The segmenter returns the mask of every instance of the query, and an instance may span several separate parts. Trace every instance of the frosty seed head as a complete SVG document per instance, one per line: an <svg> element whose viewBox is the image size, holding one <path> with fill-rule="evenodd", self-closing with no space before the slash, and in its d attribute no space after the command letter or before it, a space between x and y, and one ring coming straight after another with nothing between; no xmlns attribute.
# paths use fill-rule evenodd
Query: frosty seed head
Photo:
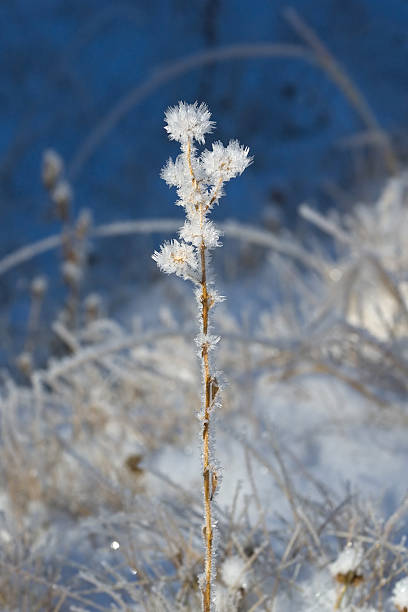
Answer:
<svg viewBox="0 0 408 612"><path fill-rule="evenodd" d="M221 246L218 241L218 236L213 227L206 223L208 215L212 208L220 199L224 195L223 184L242 173L252 161L248 147L241 146L237 140L231 140L226 147L220 142L214 143L211 151L207 150L198 155L193 144L194 140L200 143L204 143L204 135L212 131L214 124L210 119L210 114L206 105L195 103L191 105L181 102L176 106L168 108L165 116L169 138L179 141L181 145L181 154L174 160L170 158L161 171L161 178L171 187L176 187L178 199L175 204L185 208L189 224L182 229L183 234L182 239L197 246L202 244L202 240L197 238L197 225L201 234L206 233L204 241L206 247Z"/></svg>
<svg viewBox="0 0 408 612"><path fill-rule="evenodd" d="M204 168L212 184L221 181L226 182L242 173L252 162L253 158L249 156L249 148L241 146L237 140L232 140L226 148L221 142L213 143L211 151L206 150L202 153L201 158Z"/></svg>
<svg viewBox="0 0 408 612"><path fill-rule="evenodd" d="M76 263L72 261L66 261L62 264L61 269L63 278L67 285L73 288L77 288L82 280L82 272L80 266Z"/></svg>
<svg viewBox="0 0 408 612"><path fill-rule="evenodd" d="M235 555L225 559L220 569L221 573L221 577L223 582L229 589L236 588L246 588L246 577L245 568L246 562L240 557Z"/></svg>
<svg viewBox="0 0 408 612"><path fill-rule="evenodd" d="M75 229L76 231L77 237L81 239L84 238L89 231L91 227L92 223L92 210L85 208L80 211L77 221Z"/></svg>
<svg viewBox="0 0 408 612"><path fill-rule="evenodd" d="M56 206L58 215L62 220L66 220L68 218L69 210L72 199L72 190L70 185L67 181L63 180L59 180L55 187L53 189L51 193L51 197Z"/></svg>
<svg viewBox="0 0 408 612"><path fill-rule="evenodd" d="M40 275L36 277L32 280L31 287L31 293L33 297L37 299L41 299L44 295L46 291L48 286L48 282L46 277L44 276Z"/></svg>
<svg viewBox="0 0 408 612"><path fill-rule="evenodd" d="M212 208L224 194L223 183L240 174L252 161L247 147L243 147L234 139L225 147L219 142L215 143L211 151L205 151L199 156L192 142L204 143L204 135L213 130L214 122L210 121L211 115L205 103L190 105L180 101L179 104L168 109L165 114L166 129L170 139L179 141L181 145L181 154L174 160L170 158L161 171L161 178L171 187L176 187L178 198L175 204L184 207L187 219L179 232L180 241L174 240L163 244L159 251L155 251L152 257L162 271L166 273L175 273L183 278L199 282L197 271L201 248L209 250L222 245L219 240L221 234L208 218ZM216 301L212 300L209 304L210 308Z"/></svg>
<svg viewBox="0 0 408 612"><path fill-rule="evenodd" d="M172 158L169 158L165 166L162 168L160 176L170 187L181 187L185 181L186 171L185 164L182 156L178 156L174 162Z"/></svg>
<svg viewBox="0 0 408 612"><path fill-rule="evenodd" d="M51 189L55 186L58 179L59 179L63 169L63 161L57 152L52 149L48 149L44 151L42 161L42 180L44 185L47 189Z"/></svg>
<svg viewBox="0 0 408 612"><path fill-rule="evenodd" d="M28 377L31 375L32 371L32 357L31 353L25 351L21 353L20 354L16 360L16 364L19 369L22 373L23 374Z"/></svg>
<svg viewBox="0 0 408 612"><path fill-rule="evenodd" d="M176 240L172 240L161 245L160 251L155 251L152 257L162 271L168 274L175 273L179 276L187 279L190 275L192 270L195 271L198 266L198 260L193 246L185 243L181 243Z"/></svg>
<svg viewBox="0 0 408 612"><path fill-rule="evenodd" d="M399 612L408 612L408 577L405 577L397 582L393 590L392 601L395 606Z"/></svg>
<svg viewBox="0 0 408 612"><path fill-rule="evenodd" d="M180 229L179 234L180 238L185 242L189 242L199 248L203 242L205 247L211 249L221 245L219 241L220 233L212 222L207 220L201 222L199 216L191 217L191 220L185 222L184 226Z"/></svg>
<svg viewBox="0 0 408 612"><path fill-rule="evenodd" d="M211 115L205 103L198 104L196 101L192 106L183 102L179 102L178 106L169 107L165 114L165 128L169 136L170 140L175 140L181 143L186 143L190 138L190 142L194 140L202 144L205 142L204 134L212 132L215 123L210 120Z"/></svg>
<svg viewBox="0 0 408 612"><path fill-rule="evenodd" d="M101 297L95 293L91 293L85 298L84 304L86 315L88 322L90 322L96 319L100 316L101 310Z"/></svg>
<svg viewBox="0 0 408 612"><path fill-rule="evenodd" d="M348 544L335 561L328 566L331 574L336 581L342 584L349 584L354 586L362 582L363 578L361 571L361 567L363 560L363 551L361 547Z"/></svg>

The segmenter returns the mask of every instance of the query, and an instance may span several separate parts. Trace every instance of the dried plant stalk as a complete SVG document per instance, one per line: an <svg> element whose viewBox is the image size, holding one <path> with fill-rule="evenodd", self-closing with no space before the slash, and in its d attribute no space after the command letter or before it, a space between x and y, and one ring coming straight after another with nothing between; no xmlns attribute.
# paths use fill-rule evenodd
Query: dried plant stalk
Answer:
<svg viewBox="0 0 408 612"><path fill-rule="evenodd" d="M211 607L211 589L213 542L212 512L211 503L215 490L216 472L211 469L210 454L210 429L211 403L214 398L211 392L212 382L216 379L210 374L209 353L208 343L203 342L201 348L201 354L203 378L204 412L202 436L203 440L202 456L203 460L203 479L205 524L203 530L206 550L205 561L205 582L202 590L203 596L203 608L205 612L209 611ZM208 335L209 321L209 312L211 307L207 281L206 246L202 236L200 247L200 255L201 277L200 281L201 289L200 299L201 307L201 329L203 339ZM194 191L198 191L198 182L194 174L191 161L191 141L189 138L187 146L187 161ZM204 202L200 199L199 207L200 223L202 228L204 215Z"/></svg>
<svg viewBox="0 0 408 612"><path fill-rule="evenodd" d="M201 362L203 391L200 418L202 422L202 468L204 499L204 523L205 561L204 574L200 580L204 612L211 612L211 586L214 573L214 526L212 516L212 502L218 486L218 476L211 450L211 416L217 405L218 383L210 361L209 354L219 340L210 334L210 311L216 303L222 300L208 280L208 251L220 245L218 231L207 215L223 194L222 188L224 183L242 173L252 160L248 156L248 149L240 146L237 141L231 141L227 147L218 142L213 144L212 151L205 150L197 157L193 140L204 144L204 134L212 131L213 126L208 109L204 104L187 105L181 102L177 107L168 109L166 116L166 129L171 139L181 143L181 153L174 162L170 159L162 172L162 176L170 186L176 186L180 200L176 203L185 208L187 220L179 233L181 241L175 240L164 244L159 252L154 253L153 258L165 273L174 273L193 282L196 287L196 297L200 319L200 333L196 340Z"/></svg>
<svg viewBox="0 0 408 612"><path fill-rule="evenodd" d="M205 573L205 588L203 593L204 605L204 610L210 610L210 594L212 562L212 548L213 536L211 512L211 505L212 497L210 489L210 453L209 444L210 422L210 394L211 380L207 345L203 345L201 354L203 363L204 377L205 401L205 409L203 425L203 468L204 490L205 516L205 534L206 550ZM201 283L202 291L201 295L202 307L202 326L203 334L206 335L208 330L208 324L209 302L206 279L206 271L205 248L203 243L200 248L201 254L201 262L202 278ZM211 481L213 477L211 473Z"/></svg>

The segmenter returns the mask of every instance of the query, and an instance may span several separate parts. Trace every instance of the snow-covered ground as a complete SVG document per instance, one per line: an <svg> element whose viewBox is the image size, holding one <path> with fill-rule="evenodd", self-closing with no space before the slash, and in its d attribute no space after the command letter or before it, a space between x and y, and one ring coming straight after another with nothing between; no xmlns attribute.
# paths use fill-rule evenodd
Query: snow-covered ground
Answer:
<svg viewBox="0 0 408 612"><path fill-rule="evenodd" d="M217 363L222 373L222 405L216 420L216 451L221 479L216 498L218 572L214 587L217 611L268 610L277 612L341 610L404 610L405 584L395 585L407 572L406 526L407 399L407 302L406 293L408 180L404 174L389 182L379 200L358 205L347 218L333 213L323 217L303 205L300 214L321 228L302 243L288 232L279 234L230 223L225 225L224 246L214 267L226 301L217 308L214 328L221 339ZM53 323L54 355L43 368L36 365L36 346L32 347L32 362L20 360L21 382L17 385L4 370L1 391L1 593L3 610L200 610L197 576L202 571L200 441L200 377L194 342L196 322L192 293L182 280L156 278L121 315L121 322L99 316L96 299L88 306L78 303L81 324L73 331L66 316Z"/></svg>

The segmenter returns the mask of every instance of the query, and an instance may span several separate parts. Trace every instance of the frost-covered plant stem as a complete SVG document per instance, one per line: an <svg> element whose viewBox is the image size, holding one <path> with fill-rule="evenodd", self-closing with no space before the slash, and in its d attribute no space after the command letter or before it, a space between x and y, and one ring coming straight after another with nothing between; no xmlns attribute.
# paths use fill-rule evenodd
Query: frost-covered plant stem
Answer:
<svg viewBox="0 0 408 612"><path fill-rule="evenodd" d="M214 527L212 517L212 501L217 489L218 476L211 450L211 416L217 406L218 383L210 362L209 354L219 340L210 334L210 311L216 303L222 300L216 291L213 283L208 281L208 254L211 249L220 246L218 230L208 218L208 214L223 194L222 185L242 172L252 160L248 156L248 149L240 146L237 141L231 141L226 148L220 143L214 143L212 151L204 150L199 158L195 153L194 140L204 144L204 134L212 131L213 127L207 107L203 104L188 105L181 103L176 107L168 109L166 116L166 129L171 139L179 141L181 145L181 153L174 162L170 159L162 172L162 176L170 186L176 186L180 200L176 203L185 208L187 220L179 232L181 241L174 240L163 245L160 251L154 253L153 258L165 273L174 273L194 283L200 319L200 333L196 340L201 361L203 393L202 408L200 416L202 423L202 469L204 497L204 523L205 561L204 574L200 582L204 612L211 612L211 586L213 577L214 541Z"/></svg>
<svg viewBox="0 0 408 612"><path fill-rule="evenodd" d="M212 510L211 506L212 498L215 492L215 484L217 479L216 472L211 469L210 456L210 428L211 406L211 394L212 382L216 379L210 374L209 353L208 343L204 341L201 345L201 352L203 383L204 408L202 437L203 441L202 457L203 465L203 478L205 525L203 530L206 550L205 557L205 581L203 587L203 611L209 612L211 608L211 592L213 545ZM203 233L201 232L199 245L201 274L200 284L201 290L200 300L201 306L201 329L203 338L207 338L209 325L209 313L211 306L207 282L206 248ZM188 166L194 191L199 191L198 183L193 170L191 160L191 141L189 138L186 153ZM201 199L199 203L200 227L203 228L204 213L203 209L204 203ZM215 399L215 386L213 393Z"/></svg>
<svg viewBox="0 0 408 612"><path fill-rule="evenodd" d="M203 435L203 472L204 494L205 516L205 527L204 534L206 546L205 573L205 584L203 594L204 611L210 610L213 542L212 515L211 500L215 490L211 492L210 473L214 486L214 490L217 477L215 471L211 472L210 461L210 449L209 445L210 433L211 383L215 378L210 375L210 371L208 349L208 344L204 342L201 347L204 393L204 415L202 437ZM209 314L210 306L207 285L206 254L205 244L202 237L200 248L201 276L202 331L203 337L207 337L208 331Z"/></svg>

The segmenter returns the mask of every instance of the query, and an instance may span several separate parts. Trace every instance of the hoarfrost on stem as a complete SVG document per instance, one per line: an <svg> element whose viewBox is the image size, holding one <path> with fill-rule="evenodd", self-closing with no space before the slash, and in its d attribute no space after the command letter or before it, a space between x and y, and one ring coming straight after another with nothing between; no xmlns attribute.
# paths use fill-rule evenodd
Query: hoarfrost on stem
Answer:
<svg viewBox="0 0 408 612"><path fill-rule="evenodd" d="M218 471L213 455L213 433L211 423L211 411L220 405L216 399L219 388L218 381L213 370L214 365L210 357L220 338L211 334L210 310L223 299L216 291L208 274L209 251L220 246L220 233L208 216L214 205L218 203L223 194L223 184L242 173L252 161L248 148L241 146L235 139L226 146L219 142L214 143L211 151L206 149L198 156L194 143L204 144L206 134L212 132L215 124L210 119L211 115L206 105L195 103L191 105L181 102L176 106L168 109L165 115L166 129L170 139L178 141L182 151L175 161L169 159L161 172L161 177L172 187L176 187L178 198L177 205L184 207L186 214L186 221L179 231L179 239L166 242L152 256L160 269L167 274L173 273L194 283L196 287L195 293L200 321L200 331L196 338L202 373L202 407L199 417L202 424L202 464L204 503L204 523L203 534L206 551L204 573L200 580L204 612L210 612L212 599L211 593L214 576L213 565L215 560L216 524L212 517L212 501L218 487ZM235 565L230 573L234 574Z"/></svg>

